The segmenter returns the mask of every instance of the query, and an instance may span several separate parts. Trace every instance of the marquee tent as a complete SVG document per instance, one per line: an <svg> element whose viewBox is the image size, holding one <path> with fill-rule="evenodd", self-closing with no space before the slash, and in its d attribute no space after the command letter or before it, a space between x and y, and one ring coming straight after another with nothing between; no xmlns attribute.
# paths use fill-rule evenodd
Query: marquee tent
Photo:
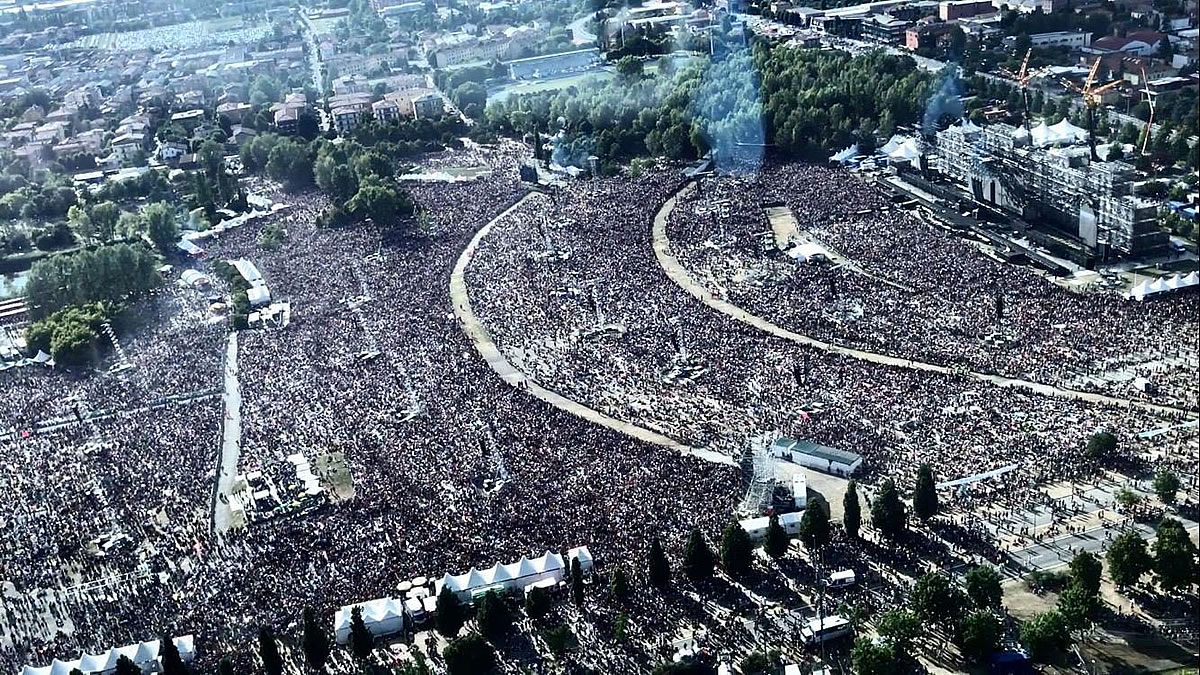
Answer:
<svg viewBox="0 0 1200 675"><path fill-rule="evenodd" d="M334 624L337 644L346 644L350 637L353 611L355 607L361 608L361 616L366 627L377 639L403 632L405 624L405 615L404 600L395 598L380 598L342 607L335 613Z"/></svg>
<svg viewBox="0 0 1200 675"><path fill-rule="evenodd" d="M1071 144L1087 140L1088 134L1086 130L1072 124L1066 118L1053 125L1048 125L1043 122L1032 129L1031 134L1032 143L1037 146L1042 147L1064 144Z"/></svg>
<svg viewBox="0 0 1200 675"><path fill-rule="evenodd" d="M546 551L541 557L530 559L524 556L512 564L497 564L486 570L471 569L467 572L457 575L447 574L435 582L435 591L439 596L443 588L448 588L457 594L461 600L469 601L491 590L505 591L524 588L535 583L547 580L563 581L570 570L561 555ZM579 559L582 571L589 574L594 563L587 546L569 549L567 560Z"/></svg>
<svg viewBox="0 0 1200 675"><path fill-rule="evenodd" d="M83 654L78 660L70 661L54 660L51 665L41 667L25 666L22 671L22 675L70 675L71 671L77 669L87 675L108 675L115 673L118 659L125 655L144 671L156 670L160 648L160 640L152 640L124 646L112 648L106 652L97 654ZM190 663L194 657L194 636L188 635L172 639L184 663Z"/></svg>
<svg viewBox="0 0 1200 675"><path fill-rule="evenodd" d="M1200 273L1194 271L1186 275L1176 274L1169 278L1160 278L1153 280L1144 280L1137 284L1125 295L1126 299L1143 300L1148 296L1194 287L1200 285Z"/></svg>
<svg viewBox="0 0 1200 675"><path fill-rule="evenodd" d="M831 156L828 160L832 163L844 164L859 156L858 144L854 144Z"/></svg>

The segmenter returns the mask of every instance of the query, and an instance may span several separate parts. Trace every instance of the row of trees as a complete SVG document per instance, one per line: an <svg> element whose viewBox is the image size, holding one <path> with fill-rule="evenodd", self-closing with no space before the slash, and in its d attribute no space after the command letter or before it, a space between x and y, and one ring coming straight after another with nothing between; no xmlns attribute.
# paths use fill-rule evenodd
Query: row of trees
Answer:
<svg viewBox="0 0 1200 675"><path fill-rule="evenodd" d="M38 262L30 270L25 290L31 317L35 322L69 306L100 302L119 304L144 294L161 284L161 278L157 271L158 264L153 254L143 246L124 244L101 246L93 251L82 251L69 255L58 255Z"/></svg>
<svg viewBox="0 0 1200 675"><path fill-rule="evenodd" d="M748 146L771 144L786 154L803 157L816 155L875 133L887 136L898 125L912 123L922 111L930 93L930 79L910 58L874 53L853 57L843 52L754 47L714 60L704 60L675 71L669 59L661 59L656 77L638 77L635 69L627 68L623 77L556 92L519 95L490 104L483 121L498 133L513 134L563 130L566 160L578 162L592 152L605 160L623 160L647 154L689 160L714 147L725 156L734 156Z"/></svg>

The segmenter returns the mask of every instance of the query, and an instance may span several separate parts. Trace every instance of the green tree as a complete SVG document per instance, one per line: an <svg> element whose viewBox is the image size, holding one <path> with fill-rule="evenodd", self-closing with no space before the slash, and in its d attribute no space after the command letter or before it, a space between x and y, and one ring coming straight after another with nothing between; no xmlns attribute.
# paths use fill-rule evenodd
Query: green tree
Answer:
<svg viewBox="0 0 1200 675"><path fill-rule="evenodd" d="M186 675L188 670L175 643L169 636L164 635L160 637L160 643L159 656L163 675Z"/></svg>
<svg viewBox="0 0 1200 675"><path fill-rule="evenodd" d="M891 479L886 479L882 484L871 507L872 524L886 537L894 538L900 535L905 529L907 517L905 508Z"/></svg>
<svg viewBox="0 0 1200 675"><path fill-rule="evenodd" d="M1036 615L1022 626L1020 632L1021 643L1025 646L1033 660L1042 663L1048 663L1060 657L1066 650L1070 641L1070 630L1066 622L1060 613L1056 611L1049 611Z"/></svg>
<svg viewBox="0 0 1200 675"><path fill-rule="evenodd" d="M1131 508L1142 502L1142 496L1126 487L1122 487L1115 495L1114 498L1117 504L1125 508Z"/></svg>
<svg viewBox="0 0 1200 675"><path fill-rule="evenodd" d="M407 195L399 193L393 188L375 184L362 185L352 199L346 203L346 210L356 218L363 219L369 218L375 224L384 228L391 228L398 224L399 219L412 213L413 206Z"/></svg>
<svg viewBox="0 0 1200 675"><path fill-rule="evenodd" d="M482 675L494 671L497 665L494 650L482 637L473 632L453 640L447 646L444 653L448 675Z"/></svg>
<svg viewBox="0 0 1200 675"><path fill-rule="evenodd" d="M303 631L302 638L302 646L308 666L315 671L323 671L332 649L329 637L312 607L305 607L302 616Z"/></svg>
<svg viewBox="0 0 1200 675"><path fill-rule="evenodd" d="M227 655L222 657L218 663L217 670L217 675L234 675L232 660L230 656Z"/></svg>
<svg viewBox="0 0 1200 675"><path fill-rule="evenodd" d="M1098 609L1099 601L1099 595L1089 592L1087 588L1077 583L1073 583L1061 593L1058 600L1057 609L1070 630L1081 630L1086 627Z"/></svg>
<svg viewBox="0 0 1200 675"><path fill-rule="evenodd" d="M814 551L822 549L827 545L830 539L831 529L828 511L819 503L810 503L802 515L799 530L800 539L806 547Z"/></svg>
<svg viewBox="0 0 1200 675"><path fill-rule="evenodd" d="M912 643L922 632L920 620L911 612L904 610L892 610L882 615L878 620L876 625L878 634L889 641L896 652L900 654L912 654Z"/></svg>
<svg viewBox="0 0 1200 675"><path fill-rule="evenodd" d="M625 642L628 637L629 621L627 614L623 612L619 612L614 622L613 635L613 640L619 643Z"/></svg>
<svg viewBox="0 0 1200 675"><path fill-rule="evenodd" d="M479 605L477 616L480 632L487 638L494 639L506 634L512 627L513 620L508 605L498 591L492 590L485 594Z"/></svg>
<svg viewBox="0 0 1200 675"><path fill-rule="evenodd" d="M1002 634L1002 627L998 618L989 611L980 610L971 613L964 617L958 626L957 637L957 643L964 658L977 663L987 663L991 656L999 647Z"/></svg>
<svg viewBox="0 0 1200 675"><path fill-rule="evenodd" d="M284 664L275 636L267 626L261 626L258 633L258 641L259 655L266 675L282 675Z"/></svg>
<svg viewBox="0 0 1200 675"><path fill-rule="evenodd" d="M1130 531L1118 535L1109 547L1107 557L1109 572L1114 584L1121 588L1135 585L1145 573L1149 571L1152 564L1152 560L1147 550L1146 541L1136 532Z"/></svg>
<svg viewBox="0 0 1200 675"><path fill-rule="evenodd" d="M1172 518L1163 518L1157 529L1157 537L1153 545L1154 555L1154 570L1158 578L1159 585L1168 592L1185 589L1191 585L1196 572L1196 548L1186 530L1179 521Z"/></svg>
<svg viewBox="0 0 1200 675"><path fill-rule="evenodd" d="M934 477L931 467L927 464L922 464L918 471L913 499L913 512L924 523L937 514L939 509Z"/></svg>
<svg viewBox="0 0 1200 675"><path fill-rule="evenodd" d="M980 609L996 609L1000 606L1002 594L1001 577L995 569L985 566L980 566L972 569L965 576L967 594L974 606Z"/></svg>
<svg viewBox="0 0 1200 675"><path fill-rule="evenodd" d="M648 555L648 580L651 586L658 589L664 589L669 585L671 573L669 563L658 539L652 538Z"/></svg>
<svg viewBox="0 0 1200 675"><path fill-rule="evenodd" d="M629 80L641 79L644 71L642 62L638 58L631 56L625 56L616 61L616 68L617 72L620 76Z"/></svg>
<svg viewBox="0 0 1200 675"><path fill-rule="evenodd" d="M900 671L900 665L893 650L883 645L877 644L868 638L860 636L855 642L851 652L851 661L855 675L893 675Z"/></svg>
<svg viewBox="0 0 1200 675"><path fill-rule="evenodd" d="M527 616L534 621L539 621L545 617L549 612L552 606L552 597L549 590L543 587L537 586L533 586L525 596L525 611Z"/></svg>
<svg viewBox="0 0 1200 675"><path fill-rule="evenodd" d="M1099 559L1093 554L1089 552L1081 552L1072 559L1069 567L1073 584L1081 586L1089 595L1098 596L1101 584L1102 570L1102 565Z"/></svg>
<svg viewBox="0 0 1200 675"><path fill-rule="evenodd" d="M283 182L287 188L292 189L308 184L313 180L313 165L305 145L292 139L284 139L276 142L269 152L265 166L267 173L270 177Z"/></svg>
<svg viewBox="0 0 1200 675"><path fill-rule="evenodd" d="M435 619L436 628L444 637L451 638L457 636L466 620L465 612L456 594L448 588L444 586L438 596Z"/></svg>
<svg viewBox="0 0 1200 675"><path fill-rule="evenodd" d="M683 564L686 575L693 581L698 581L710 578L713 573L716 559L699 529L694 527L685 543Z"/></svg>
<svg viewBox="0 0 1200 675"><path fill-rule="evenodd" d="M359 659L367 659L374 649L374 636L368 628L363 620L361 607L355 606L351 611L351 617L350 636L349 640L352 653Z"/></svg>
<svg viewBox="0 0 1200 675"><path fill-rule="evenodd" d="M548 648L555 657L561 657L578 646L578 641L576 637L567 625L558 625L546 630L542 632L542 638L546 643Z"/></svg>
<svg viewBox="0 0 1200 675"><path fill-rule="evenodd" d="M732 578L743 578L748 574L752 566L753 545L748 535L736 519L727 525L723 533L720 548L722 565Z"/></svg>
<svg viewBox="0 0 1200 675"><path fill-rule="evenodd" d="M117 661L115 671L117 675L141 675L141 668L137 665L126 655L120 655Z"/></svg>
<svg viewBox="0 0 1200 675"><path fill-rule="evenodd" d="M857 492L857 482L853 479L849 481L846 492L843 498L843 526L847 534L853 539L857 539L861 523L861 508Z"/></svg>
<svg viewBox="0 0 1200 675"><path fill-rule="evenodd" d="M1173 505L1176 500L1176 494L1180 487L1180 481L1176 474L1165 468L1157 472L1153 482L1153 486L1155 493L1164 504L1169 505Z"/></svg>
<svg viewBox="0 0 1200 675"><path fill-rule="evenodd" d="M584 583L581 564L578 558L576 557L571 559L570 570L570 588L573 601L576 606L582 606L584 601L585 593Z"/></svg>
<svg viewBox="0 0 1200 675"><path fill-rule="evenodd" d="M1096 462L1103 462L1111 460L1115 455L1117 449L1118 443L1117 437L1112 433L1108 431L1100 431L1092 434L1088 441L1086 448L1086 453L1089 458Z"/></svg>
<svg viewBox="0 0 1200 675"><path fill-rule="evenodd" d="M962 591L951 583L946 576L936 573L927 573L917 581L910 595L910 603L915 613L921 620L945 626L953 626L966 605L966 599Z"/></svg>
<svg viewBox="0 0 1200 675"><path fill-rule="evenodd" d="M143 214L147 227L147 234L152 242L162 251L167 252L171 251L179 239L179 229L176 223L174 211L166 202L159 202L149 205L144 209Z"/></svg>
<svg viewBox="0 0 1200 675"><path fill-rule="evenodd" d="M615 601L622 602L629 598L631 591L630 583L627 575L623 567L618 566L614 571L610 580L610 594Z"/></svg>
<svg viewBox="0 0 1200 675"><path fill-rule="evenodd" d="M771 557L777 559L783 557L786 553L789 547L790 539L785 531L779 523L778 517L773 513L769 519L765 542L765 550Z"/></svg>
<svg viewBox="0 0 1200 675"><path fill-rule="evenodd" d="M90 211L90 217L96 229L97 238L102 242L106 243L112 240L116 232L117 223L121 215L119 207L111 201L104 201L94 206Z"/></svg>
<svg viewBox="0 0 1200 675"><path fill-rule="evenodd" d="M742 675L773 675L776 669L779 658L776 652L775 654L760 651L756 651L749 654L740 662L739 669Z"/></svg>

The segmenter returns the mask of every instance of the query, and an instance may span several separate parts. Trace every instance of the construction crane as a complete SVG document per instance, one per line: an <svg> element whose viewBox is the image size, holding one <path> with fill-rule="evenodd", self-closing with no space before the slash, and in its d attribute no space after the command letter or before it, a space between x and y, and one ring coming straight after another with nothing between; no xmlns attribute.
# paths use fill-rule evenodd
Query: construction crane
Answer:
<svg viewBox="0 0 1200 675"><path fill-rule="evenodd" d="M1029 72L1029 64L1032 53L1032 47L1026 52L1018 72L1013 72L1007 69L1000 69L1001 73L1017 82L1021 90L1023 105L1023 121L1027 132L1031 132L1030 125L1030 109L1029 90L1028 86L1030 81L1041 74L1041 71L1035 72Z"/></svg>
<svg viewBox="0 0 1200 675"><path fill-rule="evenodd" d="M1155 113L1154 92L1150 89L1144 66L1141 70L1141 81L1144 87L1141 91L1145 94L1149 109L1149 118L1144 130L1144 138L1142 143L1141 152L1143 156L1147 155L1147 147L1151 136Z"/></svg>
<svg viewBox="0 0 1200 675"><path fill-rule="evenodd" d="M1100 161L1096 151L1095 132L1095 111L1102 101L1103 94L1121 84L1123 80L1116 80L1103 85L1097 86L1096 82L1101 62L1101 57L1097 57L1083 85L1081 86L1069 80L1061 80L1062 85L1069 90L1080 95L1086 108L1090 150L1092 161Z"/></svg>

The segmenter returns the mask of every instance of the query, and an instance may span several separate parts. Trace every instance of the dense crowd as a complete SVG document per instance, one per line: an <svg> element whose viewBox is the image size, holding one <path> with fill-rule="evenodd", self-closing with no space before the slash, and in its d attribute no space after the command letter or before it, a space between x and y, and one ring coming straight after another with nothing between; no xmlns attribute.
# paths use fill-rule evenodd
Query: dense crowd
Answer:
<svg viewBox="0 0 1200 675"><path fill-rule="evenodd" d="M1195 408L1200 400L1195 382L1200 372L1195 340L1200 304L1196 293L1139 303L1111 294L1071 292L1030 268L1002 262L976 245L889 201L883 190L840 169L793 164L769 167L755 177L708 178L672 212L668 231L674 252L708 288L737 305L783 326L819 339L895 356L1127 398L1144 396L1133 383L1143 377L1154 387L1149 396L1173 405ZM777 249L765 207L778 204L788 207L795 216L799 239L814 242L838 256L832 264L800 264Z"/></svg>
<svg viewBox="0 0 1200 675"><path fill-rule="evenodd" d="M99 594L61 596L34 590L53 586L80 555L41 548L21 588L29 593L3 622L16 627L14 648L2 651L5 669L166 633L195 633L203 660L218 656L233 644L244 659L254 628L265 623L281 631L293 626L306 604L330 619L338 606L394 593L397 582L420 574L435 577L543 551L587 544L598 559L640 566L652 535L677 551L691 526L718 533L739 495L737 471L649 446L589 424L506 386L482 363L450 311L448 279L454 260L477 228L520 196L513 151L455 153L432 163L488 163L493 175L469 183L413 187L429 231L398 242L369 229L320 230L313 223L324 202L314 194L282 197L289 207L207 243L210 260L248 258L260 268L275 298L293 304L290 326L241 333L237 371L242 391L242 471L281 466L286 456L299 451L311 459L334 448L345 453L357 494L352 500L325 506L301 519L265 519L219 539L211 537L206 526L168 535L147 528L127 532L135 545L108 558L104 568L75 575L85 579L149 568L155 575L113 577L113 587ZM145 513L168 483L176 486L164 505L173 520L198 509L210 515L221 430L211 403L180 404L139 431L161 455L138 459L136 438L114 432L112 453L137 477L108 498L127 501L129 513ZM4 447L15 473L40 482L26 491L52 487L38 472L38 447L66 450L65 436L91 437L87 425L77 425L57 436L16 437ZM276 219L287 229L287 245L274 253L256 245L256 231ZM63 616L75 632L54 637L31 628L43 616ZM405 422L387 413L408 405L412 391L424 412ZM646 622L668 621L676 610L645 602ZM38 515L46 529L85 504L69 500L60 513ZM221 382L220 361L209 364L212 381ZM104 467L87 465L79 470L94 479ZM345 300L369 298L352 310Z"/></svg>
<svg viewBox="0 0 1200 675"><path fill-rule="evenodd" d="M962 375L937 375L865 362L770 339L724 316L695 310L699 303L670 281L659 267L650 244L650 219L678 185L677 174L664 171L637 181L610 179L571 183L553 195L533 195L494 227L476 256L467 278L476 310L509 360L543 385L610 414L671 435L689 444L740 456L752 436L775 431L864 455L867 480L886 475L909 487L921 462L931 463L940 479L959 478L1017 463L1018 470L997 479L1010 498L1044 480L1074 475L1090 470L1080 455L1090 433L1106 428L1125 438L1171 421L1146 412L1033 394L1024 390L994 386Z"/></svg>
<svg viewBox="0 0 1200 675"><path fill-rule="evenodd" d="M449 273L475 231L523 196L516 169L519 147L452 151L424 158L428 167L485 167L489 174L472 182L410 186L424 231L397 236L366 225L324 230L315 223L328 201L316 193L267 195L287 206L207 241L208 258L196 266L211 273L214 260L245 258L258 265L275 300L291 303L290 325L240 332L236 374L241 394L239 471L259 471L286 485L297 452L313 462L330 451L344 452L356 496L300 515L264 517L218 538L211 530L221 443L226 326L208 313L206 297L229 290L215 272L213 292L174 287L137 306L146 321L121 342L130 368L90 376L27 368L0 373L7 433L0 438L1 483L13 504L0 521L0 593L0 668L15 669L167 634L194 634L204 668L228 653L248 672L253 633L260 624L293 633L305 605L329 619L340 605L393 594L399 582L586 544L597 558L599 582L618 565L640 570L651 537L660 536L674 559L694 525L715 540L745 490L737 470L637 441L574 417L502 382L479 357L451 309ZM466 275L473 306L507 357L541 384L603 412L659 431L690 445L738 456L752 435L775 431L862 453L868 485L886 475L910 486L917 462L930 462L942 479L1017 463L1020 469L988 485L989 501L1028 502L1036 483L1086 472L1078 452L1093 429L1113 429L1138 450L1135 433L1171 422L1155 415L987 386L966 377L927 375L869 364L774 340L705 309L662 274L650 248L650 219L679 186L676 173L656 171L637 181L596 178L528 196L485 237ZM756 640L738 618L761 611L744 593L730 589L715 604L636 593L625 609L638 618L632 629L654 655L584 632L588 661L601 672L632 672L672 651L662 640L685 625L705 624L719 644L744 653ZM838 540L828 562L852 567L881 583L860 600L895 606L904 590ZM872 555L889 565L956 559L950 548L900 552L882 547ZM287 232L277 251L259 245L259 233L270 224ZM950 539L965 551L980 540L966 531ZM610 601L597 592L597 615L612 617ZM779 588L784 605L797 606L791 590ZM795 561L797 575L816 573Z"/></svg>

